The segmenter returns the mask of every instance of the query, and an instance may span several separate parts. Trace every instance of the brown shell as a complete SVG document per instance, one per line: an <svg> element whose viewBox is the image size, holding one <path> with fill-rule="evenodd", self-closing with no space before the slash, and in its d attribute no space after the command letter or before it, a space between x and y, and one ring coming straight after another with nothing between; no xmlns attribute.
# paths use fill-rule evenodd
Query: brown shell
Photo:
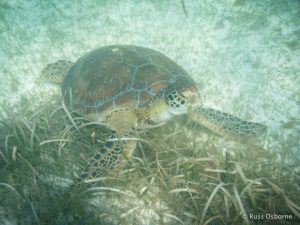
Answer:
<svg viewBox="0 0 300 225"><path fill-rule="evenodd" d="M80 111L82 115L93 114L98 115L102 112L112 111L118 108L142 108L155 96L159 93L169 90L179 90L196 84L190 77L179 65L164 55L154 50L147 48L130 45L114 45L99 48L88 53L79 59L69 71L64 80L62 86L62 90L64 101L68 106L72 105L72 109Z"/></svg>

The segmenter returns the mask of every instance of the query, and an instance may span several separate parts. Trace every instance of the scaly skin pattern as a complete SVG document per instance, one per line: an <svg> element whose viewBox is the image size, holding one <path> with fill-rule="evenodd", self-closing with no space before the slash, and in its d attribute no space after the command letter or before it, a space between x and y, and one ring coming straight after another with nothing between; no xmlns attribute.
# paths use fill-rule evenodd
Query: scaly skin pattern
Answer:
<svg viewBox="0 0 300 225"><path fill-rule="evenodd" d="M225 137L229 137L235 139L240 139L254 137L258 136L264 133L266 129L266 126L260 123L245 121L237 117L224 112L219 111L214 109L201 107L198 107L190 113L190 118L195 122L206 127L207 128L220 135Z"/></svg>

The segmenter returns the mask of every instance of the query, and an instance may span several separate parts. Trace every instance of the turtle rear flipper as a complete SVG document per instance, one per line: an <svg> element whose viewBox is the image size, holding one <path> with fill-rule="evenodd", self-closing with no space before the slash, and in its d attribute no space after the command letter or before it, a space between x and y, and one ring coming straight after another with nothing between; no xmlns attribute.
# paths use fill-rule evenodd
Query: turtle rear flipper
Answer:
<svg viewBox="0 0 300 225"><path fill-rule="evenodd" d="M57 62L49 64L42 70L42 75L46 80L51 82L55 84L61 84L65 76L74 63L70 61L64 60L58 60Z"/></svg>
<svg viewBox="0 0 300 225"><path fill-rule="evenodd" d="M190 112L191 119L201 125L202 125L216 133L222 136L237 139L241 139L255 137L261 135L265 132L267 127L260 123L245 121L233 115L209 108L200 107Z"/></svg>

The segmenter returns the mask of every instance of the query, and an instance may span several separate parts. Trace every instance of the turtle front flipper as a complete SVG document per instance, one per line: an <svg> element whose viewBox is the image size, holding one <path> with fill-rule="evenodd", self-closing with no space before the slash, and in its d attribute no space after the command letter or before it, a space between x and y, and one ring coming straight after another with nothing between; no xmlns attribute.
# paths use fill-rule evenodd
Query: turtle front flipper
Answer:
<svg viewBox="0 0 300 225"><path fill-rule="evenodd" d="M92 179L102 177L107 175L112 176L118 175L127 163L127 162L131 157L135 149L136 145L136 141L128 139L125 135L131 131L131 129L136 127L138 120L140 120L140 113L137 113L136 110L123 109L119 109L107 114L104 121L107 126L115 133L108 138L103 145L91 156L87 160L85 168L82 174L82 179Z"/></svg>
<svg viewBox="0 0 300 225"><path fill-rule="evenodd" d="M230 114L226 113L210 108L198 107L190 113L191 120L195 121L197 123L204 126L214 132L222 136L237 139L241 139L259 136L259 135L263 134L266 130L266 126L260 123L245 121L237 117Z"/></svg>
<svg viewBox="0 0 300 225"><path fill-rule="evenodd" d="M74 63L66 60L58 60L57 62L49 64L42 70L42 76L48 81L55 84L61 84L65 76Z"/></svg>
<svg viewBox="0 0 300 225"><path fill-rule="evenodd" d="M101 177L109 175L111 176L116 175L123 169L127 162L130 158L136 147L136 141L127 141L129 140L124 141L117 137L117 135L112 135L105 143L101 149L97 152L92 155L85 163L84 169L81 175L81 179L92 179Z"/></svg>

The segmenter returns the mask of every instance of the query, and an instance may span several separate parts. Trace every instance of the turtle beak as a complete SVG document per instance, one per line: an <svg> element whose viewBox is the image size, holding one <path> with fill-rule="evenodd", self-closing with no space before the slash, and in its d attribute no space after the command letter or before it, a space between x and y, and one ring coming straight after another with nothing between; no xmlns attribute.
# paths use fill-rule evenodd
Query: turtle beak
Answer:
<svg viewBox="0 0 300 225"><path fill-rule="evenodd" d="M193 86L192 86L188 88L181 93L186 99L187 101L190 105L194 105L198 103L199 102L201 102L201 100L197 87Z"/></svg>
<svg viewBox="0 0 300 225"><path fill-rule="evenodd" d="M192 104L193 105L198 103L199 101L200 103L200 95L197 93L195 93L192 97L191 95L190 104Z"/></svg>

